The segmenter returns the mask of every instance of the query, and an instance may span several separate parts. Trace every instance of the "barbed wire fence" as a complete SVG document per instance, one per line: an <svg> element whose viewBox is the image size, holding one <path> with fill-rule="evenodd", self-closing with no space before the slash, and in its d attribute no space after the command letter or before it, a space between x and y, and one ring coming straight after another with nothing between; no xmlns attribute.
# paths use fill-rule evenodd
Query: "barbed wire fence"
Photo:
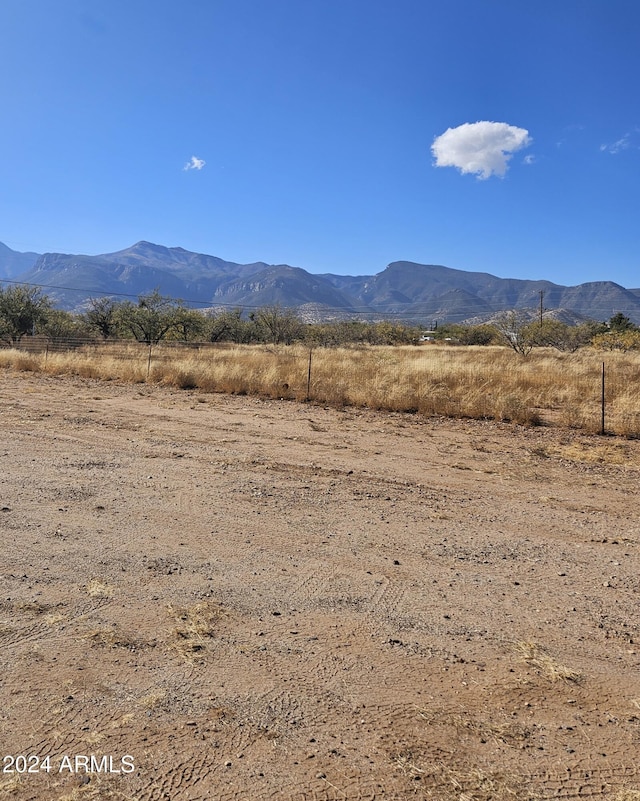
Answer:
<svg viewBox="0 0 640 801"><path fill-rule="evenodd" d="M155 344L125 340L31 336L4 347L35 361L22 367L102 377L101 364L110 360L109 376L126 380L147 381L206 391L264 395L285 399L429 415L498 420L526 425L554 426L594 433L640 437L640 354L606 354L589 349L577 354L553 354L538 348L526 359L503 347L464 347L428 343L416 346L352 346L330 347L295 345L238 345L227 342L162 341Z"/></svg>

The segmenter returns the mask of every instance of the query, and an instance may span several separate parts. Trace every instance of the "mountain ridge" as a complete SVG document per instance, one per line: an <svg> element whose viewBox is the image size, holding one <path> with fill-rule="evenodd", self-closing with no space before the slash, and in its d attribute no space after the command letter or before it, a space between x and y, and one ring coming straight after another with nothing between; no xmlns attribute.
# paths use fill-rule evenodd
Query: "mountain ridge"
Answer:
<svg viewBox="0 0 640 801"><path fill-rule="evenodd" d="M319 319L338 317L381 319L386 316L417 321L429 326L433 322L462 322L505 310L538 307L542 296L543 308L561 310L604 321L620 310L636 323L640 323L640 289L629 289L610 281L594 281L567 287L544 279L501 278L486 272L465 271L444 266L399 260L372 275L346 276L329 273L313 274L300 267L262 262L242 264L176 247L168 247L142 240L127 248L111 253L92 255L53 253L19 253L0 243L0 279L22 282L42 286L57 306L76 311L81 311L92 297L107 295L136 297L156 290L196 307L235 307L254 308L267 305L313 309L313 316Z"/></svg>

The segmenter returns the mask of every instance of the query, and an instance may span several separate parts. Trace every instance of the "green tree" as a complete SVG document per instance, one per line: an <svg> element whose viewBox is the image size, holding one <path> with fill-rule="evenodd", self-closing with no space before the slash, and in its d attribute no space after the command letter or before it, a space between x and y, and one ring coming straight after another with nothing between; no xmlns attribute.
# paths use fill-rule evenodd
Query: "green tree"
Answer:
<svg viewBox="0 0 640 801"><path fill-rule="evenodd" d="M206 325L206 336L212 342L232 342L238 344L246 344L257 341L259 332L254 319L249 318L245 319L241 308L212 312L208 315Z"/></svg>
<svg viewBox="0 0 640 801"><path fill-rule="evenodd" d="M43 334L52 341L59 341L71 339L86 338L91 334L83 318L74 315L67 311L59 309L50 309L47 314L45 319L37 325L37 333Z"/></svg>
<svg viewBox="0 0 640 801"><path fill-rule="evenodd" d="M580 348L591 343L592 339L602 329L599 323L586 322L579 325L569 325L553 318L545 318L541 323L536 321L529 324L528 331L531 338L536 346L545 347L551 347L564 352L574 352Z"/></svg>
<svg viewBox="0 0 640 801"><path fill-rule="evenodd" d="M176 338L182 341L196 341L202 339L206 325L206 319L203 313L197 310L188 308L179 305L174 309L175 321L173 329L168 335L172 338Z"/></svg>
<svg viewBox="0 0 640 801"><path fill-rule="evenodd" d="M499 340L499 333L494 326L486 324L480 325L459 326L460 330L457 335L457 338L462 345L478 345L485 346L493 344Z"/></svg>
<svg viewBox="0 0 640 801"><path fill-rule="evenodd" d="M637 326L627 316L620 312L618 312L609 319L608 323L608 327L611 331L618 332L622 332L632 330L637 330Z"/></svg>
<svg viewBox="0 0 640 801"><path fill-rule="evenodd" d="M623 352L640 349L640 330L636 328L617 331L609 331L595 336L592 341L593 346L599 349L606 350L618 350Z"/></svg>
<svg viewBox="0 0 640 801"><path fill-rule="evenodd" d="M117 334L118 328L118 309L120 304L108 297L102 297L95 299L90 299L88 309L82 316L89 328L98 332L105 340L113 337Z"/></svg>
<svg viewBox="0 0 640 801"><path fill-rule="evenodd" d="M255 316L256 322L263 335L264 339L275 344L290 344L294 341L302 338L304 333L304 325L291 308L283 308L277 305L260 308Z"/></svg>
<svg viewBox="0 0 640 801"><path fill-rule="evenodd" d="M119 325L123 330L129 332L137 341L149 344L155 344L166 338L170 333L179 330L181 324L184 320L184 307L173 299L162 295L156 290L149 294L140 296L137 303L127 302L118 305L116 317Z"/></svg>
<svg viewBox="0 0 640 801"><path fill-rule="evenodd" d="M387 345L414 344L418 342L420 335L420 329L397 322L385 321L370 324L368 328L368 341L372 344Z"/></svg>
<svg viewBox="0 0 640 801"><path fill-rule="evenodd" d="M6 288L0 287L0 339L12 344L18 343L25 334L33 333L38 324L44 322L51 308L50 300L38 288L20 285L13 285Z"/></svg>

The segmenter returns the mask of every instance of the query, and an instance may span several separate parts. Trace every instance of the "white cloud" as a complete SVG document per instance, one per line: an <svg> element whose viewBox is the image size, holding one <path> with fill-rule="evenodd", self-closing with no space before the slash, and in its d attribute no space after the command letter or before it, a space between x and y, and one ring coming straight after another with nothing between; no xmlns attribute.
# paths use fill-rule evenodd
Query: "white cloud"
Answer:
<svg viewBox="0 0 640 801"><path fill-rule="evenodd" d="M481 179L487 179L493 175L504 176L507 170L509 161L513 153L528 146L532 141L527 130L499 122L479 121L474 123L465 123L455 128L450 128L441 135L435 138L431 148L437 167L455 166L462 174L468 173L477 175Z"/></svg>
<svg viewBox="0 0 640 801"><path fill-rule="evenodd" d="M206 162L203 160L195 156L192 156L189 162L186 163L183 169L186 171L195 169L196 170L201 170L205 166Z"/></svg>
<svg viewBox="0 0 640 801"><path fill-rule="evenodd" d="M600 145L600 152L607 152L614 155L624 150L628 149L631 145L631 133L627 133L621 138L613 143Z"/></svg>
<svg viewBox="0 0 640 801"><path fill-rule="evenodd" d="M523 163L527 165L530 165L535 163L536 159L535 155L531 154L527 154L523 159Z"/></svg>

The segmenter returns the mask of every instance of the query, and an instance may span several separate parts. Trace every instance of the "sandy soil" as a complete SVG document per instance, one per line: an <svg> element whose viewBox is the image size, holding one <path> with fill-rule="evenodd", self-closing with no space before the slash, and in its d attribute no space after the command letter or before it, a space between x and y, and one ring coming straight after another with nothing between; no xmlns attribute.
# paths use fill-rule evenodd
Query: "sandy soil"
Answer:
<svg viewBox="0 0 640 801"><path fill-rule="evenodd" d="M639 443L503 425L404 416L6 372L0 372L0 532L3 558L0 567L0 799L316 799L527 799L612 797L625 788L640 788Z"/></svg>

